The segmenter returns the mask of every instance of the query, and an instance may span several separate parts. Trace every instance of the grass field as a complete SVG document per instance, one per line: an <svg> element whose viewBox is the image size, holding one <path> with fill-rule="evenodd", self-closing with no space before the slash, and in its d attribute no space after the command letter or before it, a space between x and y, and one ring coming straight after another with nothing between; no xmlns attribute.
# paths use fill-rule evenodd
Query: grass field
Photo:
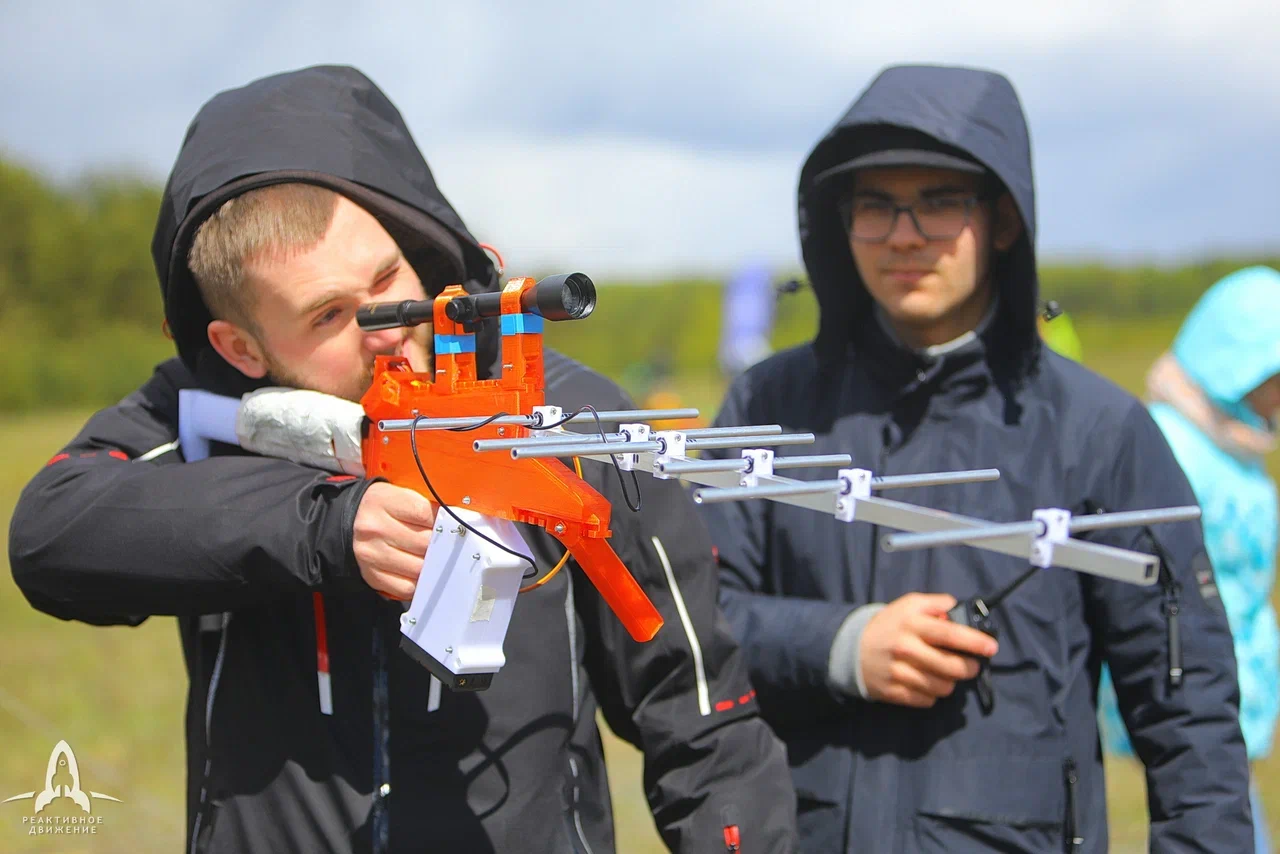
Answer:
<svg viewBox="0 0 1280 854"><path fill-rule="evenodd" d="M174 621L154 618L137 629L92 627L58 621L31 610L16 588L6 566L0 577L0 623L4 628L0 664L0 799L43 788L45 769L53 744L65 738L78 759L83 788L121 798L121 803L94 801L93 814L104 820L93 836L30 836L23 819L32 815L30 800L0 803L0 852L173 852L183 847L183 763L182 724L185 679ZM0 417L0 516L6 541L10 512L23 483L80 427L86 412ZM1076 319L1090 364L1132 390L1139 390L1143 371L1171 336L1172 325L1104 323ZM606 737L621 854L642 854L664 850L655 834L643 799L638 754L627 745ZM1129 763L1109 763L1109 790L1114 852L1144 851L1145 795L1141 772ZM675 390L709 417L714 413L720 387L713 378L687 378ZM1271 826L1280 826L1280 760L1272 758L1259 768ZM60 800L42 814L73 815Z"/></svg>

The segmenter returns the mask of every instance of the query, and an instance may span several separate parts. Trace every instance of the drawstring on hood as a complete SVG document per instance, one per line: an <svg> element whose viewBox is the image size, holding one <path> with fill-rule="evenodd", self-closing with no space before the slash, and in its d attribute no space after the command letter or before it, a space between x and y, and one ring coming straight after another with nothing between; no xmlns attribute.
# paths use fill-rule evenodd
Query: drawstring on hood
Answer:
<svg viewBox="0 0 1280 854"><path fill-rule="evenodd" d="M397 108L371 80L353 67L317 66L266 77L216 95L203 106L190 125L165 188L151 250L161 288L167 324L183 361L205 388L238 396L267 382L249 379L225 362L208 343L206 329L212 317L187 266L187 256L198 227L227 200L250 190L273 184L296 181L321 185L344 195L376 217L397 242L431 297L454 282L473 293L497 290L499 277L488 254L482 249L439 189ZM483 323L477 331L478 363L482 376L496 364L499 339L495 324Z"/></svg>
<svg viewBox="0 0 1280 854"><path fill-rule="evenodd" d="M893 165L891 151L905 139L912 148L929 150L933 166L971 171L976 163L996 177L1013 198L1025 228L1013 247L993 262L991 273L1000 310L989 326L987 346L993 370L1013 381L1034 371L1041 349L1036 320L1038 285L1035 258L1035 210L1029 133L1018 97L1008 79L994 72L947 66L897 66L883 70L811 152L802 169L798 194L798 221L804 261L820 308L819 327L814 345L821 361L829 365L843 361L872 316L873 301L858 273L838 211L840 189L847 185L849 171L867 164Z"/></svg>

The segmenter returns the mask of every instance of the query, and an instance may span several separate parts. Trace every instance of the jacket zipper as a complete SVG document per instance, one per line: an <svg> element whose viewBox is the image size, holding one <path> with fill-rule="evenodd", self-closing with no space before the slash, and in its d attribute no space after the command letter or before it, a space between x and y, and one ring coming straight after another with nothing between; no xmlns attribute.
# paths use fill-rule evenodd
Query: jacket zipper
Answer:
<svg viewBox="0 0 1280 854"><path fill-rule="evenodd" d="M1180 603L1180 585L1173 576L1166 554L1148 527L1147 532L1160 562L1159 575L1164 594L1163 610L1166 617L1168 668L1168 683L1171 688L1177 688L1182 685L1184 673L1182 663L1182 652L1179 625Z"/></svg>
<svg viewBox="0 0 1280 854"><path fill-rule="evenodd" d="M575 730L579 720L579 679L577 655L576 613L573 580L569 579L566 585L564 610L568 637L572 699L572 720ZM579 807L580 789L578 785L578 770L575 758L570 755L568 760L572 777L571 805L570 810L573 828L582 847L586 854L593 854L582 824Z"/></svg>
<svg viewBox="0 0 1280 854"><path fill-rule="evenodd" d="M1084 841L1080 833L1081 828L1076 795L1076 788L1078 780L1076 765L1072 758L1066 758L1063 765L1064 781L1066 792L1066 826L1064 830L1064 850L1070 854L1080 849Z"/></svg>
<svg viewBox="0 0 1280 854"><path fill-rule="evenodd" d="M1144 530L1148 537L1159 562L1159 570L1158 579L1162 589L1164 598L1162 609L1166 619L1166 644L1168 663L1167 679L1170 688L1178 688L1183 684L1184 672L1182 664L1182 652L1179 623L1181 586L1174 577L1171 570L1167 552L1162 547L1149 526L1145 526ZM1091 513L1106 513L1105 508L1086 500L1085 509Z"/></svg>
<svg viewBox="0 0 1280 854"><path fill-rule="evenodd" d="M219 645L207 692L205 715L205 744L206 760L204 764L198 805L192 829L190 848L192 854L196 852L200 831L205 817L208 804L208 786L211 774L212 758L211 728L213 708L225 658L229 623L231 617L230 613L220 614L222 625L220 632Z"/></svg>

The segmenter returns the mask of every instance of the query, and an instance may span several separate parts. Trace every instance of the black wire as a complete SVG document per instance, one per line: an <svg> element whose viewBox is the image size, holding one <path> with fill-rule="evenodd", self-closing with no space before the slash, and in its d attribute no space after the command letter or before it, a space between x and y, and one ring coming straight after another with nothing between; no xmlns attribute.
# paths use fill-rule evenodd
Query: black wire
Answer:
<svg viewBox="0 0 1280 854"><path fill-rule="evenodd" d="M532 571L523 574L522 579L537 577L541 573L535 562L523 555L493 540L465 522L452 511L435 490L426 473L416 443L416 433L418 422L427 416L415 416L410 432L411 448L417 467L425 485L440 506L464 528L494 546L520 559L530 563ZM563 425L581 413L589 411L593 415L602 444L607 443L598 411L592 405L586 405L571 414L552 424L543 426L528 426L529 430L548 430ZM631 473L636 488L637 502L632 505L616 454L610 454L626 504L634 512L639 512L642 506L639 482L633 469ZM467 432L486 426L509 413L499 412L473 425L447 429L451 432Z"/></svg>
<svg viewBox="0 0 1280 854"><path fill-rule="evenodd" d="M441 508L448 512L462 527L494 546L522 560L530 563L532 571L522 574L522 580L538 576L539 571L535 562L529 558L495 541L466 523L454 513L441 498L432 485L424 470L416 443L416 431L419 420L426 418L420 415L415 417L411 429L411 447L414 459L424 483ZM456 430L466 430L475 428L450 428ZM500 413L492 418L500 417L504 413Z"/></svg>
<svg viewBox="0 0 1280 854"><path fill-rule="evenodd" d="M478 423L470 426L451 428L446 428L451 432L468 432L486 426L499 418L509 415L505 412L499 412L494 415L489 417Z"/></svg>
<svg viewBox="0 0 1280 854"><path fill-rule="evenodd" d="M621 490L625 501L629 509L633 512L640 512L642 505L642 497L637 475L633 469L631 473L636 492L636 504L632 506L618 460L618 454L609 454L619 480ZM598 412L592 405L585 405L573 413L550 425L529 427L532 430L549 430L567 423L581 413L589 411L593 415L602 444L607 446L607 441Z"/></svg>
<svg viewBox="0 0 1280 854"><path fill-rule="evenodd" d="M1030 568L1000 591L990 598L984 598L984 602L987 604L989 609L993 610L1004 599L1025 581L1037 573L1041 568L1032 564Z"/></svg>

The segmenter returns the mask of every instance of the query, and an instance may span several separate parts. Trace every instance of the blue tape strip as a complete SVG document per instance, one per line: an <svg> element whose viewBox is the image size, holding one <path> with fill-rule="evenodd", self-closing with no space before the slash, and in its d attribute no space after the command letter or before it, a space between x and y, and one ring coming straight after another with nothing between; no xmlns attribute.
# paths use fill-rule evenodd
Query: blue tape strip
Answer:
<svg viewBox="0 0 1280 854"><path fill-rule="evenodd" d="M543 333L544 320L541 316L532 314L502 314L501 319L501 331L503 335L508 335L530 333Z"/></svg>
<svg viewBox="0 0 1280 854"><path fill-rule="evenodd" d="M473 353L477 350L474 335L435 335L435 353L440 354L452 354Z"/></svg>

